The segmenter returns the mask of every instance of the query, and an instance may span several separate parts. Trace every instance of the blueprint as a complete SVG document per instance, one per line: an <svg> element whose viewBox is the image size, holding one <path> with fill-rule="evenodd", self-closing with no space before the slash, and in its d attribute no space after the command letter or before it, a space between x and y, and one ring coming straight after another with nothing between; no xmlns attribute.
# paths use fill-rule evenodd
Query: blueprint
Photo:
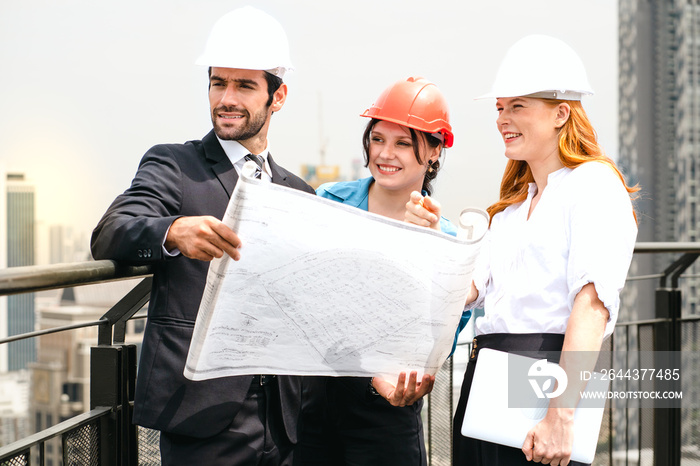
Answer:
<svg viewBox="0 0 700 466"><path fill-rule="evenodd" d="M184 373L189 379L198 380L234 375L255 374L353 376L380 376L392 381L402 371L435 374L449 354L463 308L483 231L467 240L397 221L295 190L247 177L247 166L238 182L223 220L242 239L241 259L235 262L226 256L211 263Z"/></svg>

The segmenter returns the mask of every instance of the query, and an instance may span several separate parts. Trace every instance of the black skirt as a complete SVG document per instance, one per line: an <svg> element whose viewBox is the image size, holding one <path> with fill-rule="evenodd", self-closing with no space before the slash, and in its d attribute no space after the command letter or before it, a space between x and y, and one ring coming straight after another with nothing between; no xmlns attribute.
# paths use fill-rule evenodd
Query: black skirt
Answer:
<svg viewBox="0 0 700 466"><path fill-rule="evenodd" d="M516 465L531 466L533 462L528 462L521 449L496 444L462 436L461 429L479 351L484 348L488 348L541 359L545 358L552 362L558 362L564 339L564 334L513 334L499 333L480 335L474 339L473 348L468 362L454 419L453 436L454 455L453 466L512 466ZM568 465L575 466L584 466L583 463L571 461Z"/></svg>

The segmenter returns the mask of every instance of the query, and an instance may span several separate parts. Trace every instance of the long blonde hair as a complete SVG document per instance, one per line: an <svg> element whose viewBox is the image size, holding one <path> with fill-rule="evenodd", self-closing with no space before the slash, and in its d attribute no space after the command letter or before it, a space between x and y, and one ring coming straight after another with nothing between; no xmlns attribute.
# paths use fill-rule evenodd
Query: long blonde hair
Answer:
<svg viewBox="0 0 700 466"><path fill-rule="evenodd" d="M539 99L546 103L555 106L566 102L570 108L570 117L559 132L559 159L566 168L574 168L586 162L596 161L606 164L617 174L628 193L632 194L640 190L636 185L632 187L628 186L622 174L611 159L605 155L597 140L597 135L580 102L549 99ZM534 182L534 178L526 161L509 160L505 169L500 188L500 200L487 208L490 218L502 211L511 205L525 201L528 194L529 183ZM636 221L636 215L633 210L634 217Z"/></svg>

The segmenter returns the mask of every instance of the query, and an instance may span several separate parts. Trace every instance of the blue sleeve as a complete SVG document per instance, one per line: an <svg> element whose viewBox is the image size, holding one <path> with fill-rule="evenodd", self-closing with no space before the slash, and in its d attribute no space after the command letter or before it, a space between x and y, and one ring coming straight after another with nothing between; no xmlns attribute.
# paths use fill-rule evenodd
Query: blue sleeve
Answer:
<svg viewBox="0 0 700 466"><path fill-rule="evenodd" d="M472 314L472 311L465 309L462 314L459 323L458 327L456 331L455 336L453 343L452 349L448 358L452 356L456 348L458 338L460 333L466 326Z"/></svg>
<svg viewBox="0 0 700 466"><path fill-rule="evenodd" d="M457 229L454 224L444 217L440 217L440 228L443 233L446 233L452 236L456 236L457 234Z"/></svg>

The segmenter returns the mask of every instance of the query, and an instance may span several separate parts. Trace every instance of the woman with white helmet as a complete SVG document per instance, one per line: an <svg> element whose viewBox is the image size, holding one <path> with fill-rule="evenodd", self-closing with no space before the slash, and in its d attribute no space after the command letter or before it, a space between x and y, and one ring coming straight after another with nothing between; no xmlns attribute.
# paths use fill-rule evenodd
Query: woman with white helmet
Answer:
<svg viewBox="0 0 700 466"><path fill-rule="evenodd" d="M582 94L592 94L582 62L568 45L551 37L536 35L523 38L511 47L501 65L491 92L485 96L496 99L497 128L503 140L508 161L502 181L499 201L487 208L492 220L475 270L466 308L484 307L485 315L475 321L475 337L462 388L454 423L454 465L518 465L531 461L554 465L582 464L570 461L573 441L573 413L584 383L570 378L565 394L551 399L545 416L526 436L521 449L491 443L462 436L460 432L479 352L486 348L527 355L538 359L561 355L560 363L569 375L574 366L591 370L594 359L582 362L577 356L596 356L604 338L612 334L619 309L619 292L623 287L633 252L637 229L630 194L638 190L628 186L620 172L597 143L596 134L580 102ZM406 212L406 220L436 228L437 214L424 208L419 193L413 193Z"/></svg>
<svg viewBox="0 0 700 466"><path fill-rule="evenodd" d="M416 371L408 375L401 374L396 386L379 378L359 377L305 377L298 456L302 465L336 466L346 465L379 466L402 465L427 465L426 453L421 419L422 397L431 391L435 378L427 375L418 381ZM452 146L453 138L446 101L437 86L423 78L410 78L396 82L388 87L362 116L370 118L363 135L364 159L372 177L354 181L323 184L316 190L319 196L402 221L406 204L412 191L430 195L432 181L438 173L443 149ZM440 218L436 224L444 232L455 235L457 229L446 219ZM464 326L470 315L468 310L463 317L460 328ZM391 242L391 238L377 238L377 241Z"/></svg>

